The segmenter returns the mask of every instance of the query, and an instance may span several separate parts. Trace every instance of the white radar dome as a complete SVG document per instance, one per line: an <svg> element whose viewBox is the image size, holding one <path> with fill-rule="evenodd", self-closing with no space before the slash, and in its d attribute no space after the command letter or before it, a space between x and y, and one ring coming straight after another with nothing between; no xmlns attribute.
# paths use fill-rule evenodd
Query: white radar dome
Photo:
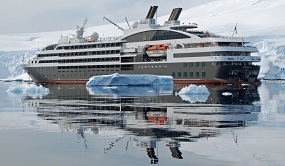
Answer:
<svg viewBox="0 0 285 166"><path fill-rule="evenodd" d="M95 33L92 33L91 38L90 36L91 40L97 41L95 40L98 40L99 36L100 35L96 32L93 32Z"/></svg>
<svg viewBox="0 0 285 166"><path fill-rule="evenodd" d="M133 29L137 28L137 27L139 23L138 21L137 21L133 23L132 26Z"/></svg>

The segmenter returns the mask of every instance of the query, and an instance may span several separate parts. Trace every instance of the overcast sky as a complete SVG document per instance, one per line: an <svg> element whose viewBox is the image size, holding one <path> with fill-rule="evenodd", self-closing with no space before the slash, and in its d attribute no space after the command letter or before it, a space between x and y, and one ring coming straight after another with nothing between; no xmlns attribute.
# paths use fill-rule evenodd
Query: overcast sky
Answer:
<svg viewBox="0 0 285 166"><path fill-rule="evenodd" d="M45 0L47 1L39 0L0 0L1 3L0 8L0 34L32 33L33 32L44 32L66 30L74 29L77 24L81 26L86 16L88 18L87 27L105 24L108 23L102 18L105 16L116 22L121 22L125 21L125 17L127 17L129 21L133 21L145 18L150 6L155 5L159 5L158 12L159 16L170 14L173 8L180 7L187 9L208 2L215 1L213 0L201 0L197 1L191 0L121 0L105 0L101 1L95 0Z"/></svg>

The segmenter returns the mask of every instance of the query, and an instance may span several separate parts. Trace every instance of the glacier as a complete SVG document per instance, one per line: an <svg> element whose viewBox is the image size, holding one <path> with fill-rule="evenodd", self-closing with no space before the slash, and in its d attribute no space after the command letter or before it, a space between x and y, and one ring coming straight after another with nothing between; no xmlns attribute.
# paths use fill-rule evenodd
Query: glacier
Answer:
<svg viewBox="0 0 285 166"><path fill-rule="evenodd" d="M261 61L260 63L261 67L259 76L259 79L285 79L285 36L284 38L266 39L255 44L253 45L258 48L259 52L258 54L261 56Z"/></svg>
<svg viewBox="0 0 285 166"><path fill-rule="evenodd" d="M14 78L25 73L25 72L21 66L20 66L23 59L24 58L29 58L33 56L36 52L37 51L31 50L26 50L24 51L0 51L0 79Z"/></svg>
<svg viewBox="0 0 285 166"><path fill-rule="evenodd" d="M190 20L193 23L198 23L201 30L207 30L221 35L232 36L234 28L237 22L237 29L238 33L233 37L242 36L256 46L260 52L255 55L260 55L262 60L259 64L261 67L259 78L262 79L285 79L285 73L284 69L285 65L283 62L285 58L284 52L285 44L285 30L284 32L285 22L280 20L280 16L285 15L285 1L277 0L235 0L231 1L225 0L218 0L201 5L188 9L184 9L180 17L181 23L188 24ZM21 78L28 78L20 65L23 55L28 58L34 55L38 49L57 42L61 36L67 36L74 33L76 30L67 30L61 31L23 34L0 34L0 71L1 69L0 79L20 77ZM103 25L90 27L86 29L85 34L89 35L96 31L102 37L121 36L121 31L111 24ZM168 19L169 15L157 17L158 23L162 24ZM128 28L125 23L118 23L118 25L124 28Z"/></svg>

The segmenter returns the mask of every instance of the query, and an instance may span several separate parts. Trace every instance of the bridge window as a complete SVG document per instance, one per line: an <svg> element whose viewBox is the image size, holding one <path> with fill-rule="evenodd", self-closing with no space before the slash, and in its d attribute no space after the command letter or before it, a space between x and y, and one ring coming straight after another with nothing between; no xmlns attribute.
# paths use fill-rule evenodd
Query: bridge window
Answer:
<svg viewBox="0 0 285 166"><path fill-rule="evenodd" d="M206 72L202 72L202 77L206 77Z"/></svg>
<svg viewBox="0 0 285 166"><path fill-rule="evenodd" d="M127 40L129 42L135 42L148 41L152 41L165 40L178 39L191 38L190 36L177 32L176 32L169 30L153 30L149 31L146 31L135 34L127 37L122 40Z"/></svg>

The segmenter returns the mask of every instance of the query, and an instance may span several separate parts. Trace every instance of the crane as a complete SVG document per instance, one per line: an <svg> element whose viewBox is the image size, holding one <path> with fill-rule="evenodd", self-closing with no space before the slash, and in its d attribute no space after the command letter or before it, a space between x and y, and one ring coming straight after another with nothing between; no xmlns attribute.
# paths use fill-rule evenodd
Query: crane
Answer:
<svg viewBox="0 0 285 166"><path fill-rule="evenodd" d="M113 22L108 18L107 17L103 17L103 19L107 20L109 22L114 25L118 27L118 29L122 30L123 32L124 30L124 29L115 23Z"/></svg>

